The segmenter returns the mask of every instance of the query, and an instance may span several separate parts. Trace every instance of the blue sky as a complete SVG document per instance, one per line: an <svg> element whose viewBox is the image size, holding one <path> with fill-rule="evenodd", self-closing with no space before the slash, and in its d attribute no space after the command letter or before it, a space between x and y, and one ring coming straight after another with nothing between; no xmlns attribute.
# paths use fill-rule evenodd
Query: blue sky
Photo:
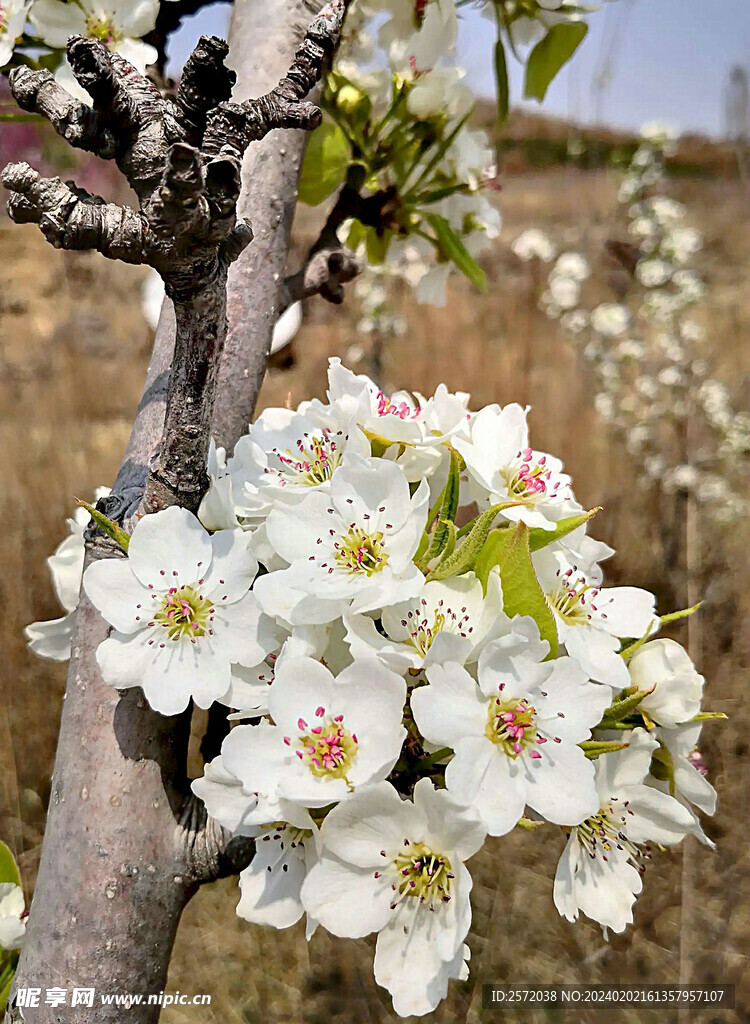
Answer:
<svg viewBox="0 0 750 1024"><path fill-rule="evenodd" d="M666 119L683 129L719 134L722 128L725 85L730 67L737 62L750 68L750 0L616 0L589 17L590 33L569 68L563 71L549 91L544 107L548 112L586 122L595 120L598 112L605 123L636 128L645 120ZM469 82L479 94L492 94L492 24L471 8L463 10L457 61L469 69ZM226 33L230 7L220 4L204 9L187 22L172 44L175 65L179 65L200 32ZM520 69L511 58L512 93L515 103L521 100L522 80ZM611 84L598 94L593 84L601 67L609 66Z"/></svg>

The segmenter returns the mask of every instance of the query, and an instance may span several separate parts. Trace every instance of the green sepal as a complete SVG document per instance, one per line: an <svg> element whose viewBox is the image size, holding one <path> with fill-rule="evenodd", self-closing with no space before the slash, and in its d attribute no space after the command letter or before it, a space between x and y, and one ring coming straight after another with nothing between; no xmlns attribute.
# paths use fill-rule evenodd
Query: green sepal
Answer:
<svg viewBox="0 0 750 1024"><path fill-rule="evenodd" d="M450 527L454 524L459 502L460 478L460 463L458 453L451 449L450 456L450 465L448 477L440 499L440 507L429 546L425 554L419 559L420 567L425 567L447 549L451 536ZM454 532L454 547L455 545L455 529Z"/></svg>
<svg viewBox="0 0 750 1024"><path fill-rule="evenodd" d="M553 542L558 541L587 522L603 509L599 506L581 514L563 519L557 522L555 529L550 531L537 528L530 528L529 546L532 553L539 550Z"/></svg>
<svg viewBox="0 0 750 1024"><path fill-rule="evenodd" d="M130 539L130 535L112 520L101 512L94 506L80 499L76 499L79 505L87 510L98 527L117 544L123 551L127 553Z"/></svg>
<svg viewBox="0 0 750 1024"><path fill-rule="evenodd" d="M728 716L724 713L718 712L701 711L690 719L689 722L700 722L718 720L728 720Z"/></svg>
<svg viewBox="0 0 750 1024"><path fill-rule="evenodd" d="M605 710L601 721L596 728L605 729L612 727L637 709L639 703L644 697L653 692L653 688L646 690L636 690L632 692L625 691L626 695L620 699L613 702L611 706Z"/></svg>
<svg viewBox="0 0 750 1024"><path fill-rule="evenodd" d="M579 746L584 752L587 759L594 759L604 754L624 749L628 747L630 743L624 743L613 741L603 741L592 740L580 742Z"/></svg>
<svg viewBox="0 0 750 1024"><path fill-rule="evenodd" d="M531 616L538 626L541 639L548 641L550 648L548 659L556 656L558 643L557 628L555 618L534 571L529 544L531 530L524 524L519 522L515 527L493 530L476 561L476 573L486 592L489 575L496 566L499 570L504 611L508 616L525 615Z"/></svg>
<svg viewBox="0 0 750 1024"><path fill-rule="evenodd" d="M533 831L548 823L540 820L532 820L525 817L521 817L516 824L516 828L528 831Z"/></svg>
<svg viewBox="0 0 750 1024"><path fill-rule="evenodd" d="M516 501L492 506L474 520L472 527L462 544L449 557L444 557L441 561L427 576L428 580L442 580L452 576L460 575L473 569L486 541L493 522L497 515L506 508L516 506Z"/></svg>
<svg viewBox="0 0 750 1024"><path fill-rule="evenodd" d="M665 625L689 617L699 610L703 602L702 601L689 608L680 610L660 616L659 620L662 625Z"/></svg>
<svg viewBox="0 0 750 1024"><path fill-rule="evenodd" d="M658 748L653 752L649 769L649 773L655 778L660 781L668 782L669 786L669 794L674 797L675 789L674 769L672 758L669 750L664 744L660 744Z"/></svg>

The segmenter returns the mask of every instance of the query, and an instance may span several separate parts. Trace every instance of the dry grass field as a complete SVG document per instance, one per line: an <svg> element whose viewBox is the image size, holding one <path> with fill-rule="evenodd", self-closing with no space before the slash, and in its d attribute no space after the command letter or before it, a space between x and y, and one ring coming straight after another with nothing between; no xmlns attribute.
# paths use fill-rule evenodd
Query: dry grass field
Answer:
<svg viewBox="0 0 750 1024"><path fill-rule="evenodd" d="M54 252L32 227L16 227L0 219L0 256L4 270L0 304L0 648L3 652L0 710L0 835L17 851L30 890L40 847L65 669L33 658L20 632L29 621L60 615L43 562L63 536L75 495L87 498L98 484L111 483L129 428L149 354L150 333L140 314L141 270L108 263L97 255ZM430 1022L598 1020L596 1011L481 1011L481 982L653 982L736 983L739 1009L733 1013L695 1011L690 1021L750 1020L750 865L748 858L750 591L750 548L746 521L719 534L700 524L699 581L706 599L701 615L699 662L708 680L707 706L731 718L705 727L704 754L720 798L720 811L706 828L719 847L714 854L690 839L681 850L654 854L632 930L605 941L598 926L583 919L574 927L558 917L551 902L552 880L563 837L551 828L491 841L475 861L472 979L456 987ZM592 410L592 383L571 347L535 307L533 273L509 252L509 241L533 223L601 254L615 204L616 176L607 172L556 171L508 177L500 196L504 233L486 263L490 287L484 297L456 279L445 311L415 306L406 294L397 299L408 326L406 335L385 350L383 384L429 392L441 380L473 394L474 406L512 400L531 403L534 444L562 456L583 504L604 506L594 533L618 548L608 579L654 589L664 612L686 604L682 507L634 484L636 465ZM254 928L235 918L236 884L230 880L203 889L189 906L179 931L168 989L212 994L212 1007L164 1011L164 1024L383 1024L397 1020L371 974L372 941L344 942L320 933L307 945L301 925L282 933ZM736 180L678 181L669 190L687 203L707 242L699 263L711 290L703 315L714 375L730 386L737 408L750 408L750 220L747 195ZM327 356L345 355L355 342L356 302L338 310L314 302L294 346L294 366L268 372L261 405L293 403L324 391ZM667 1022L672 1010L606 1013L613 1022ZM298 227L300 239L310 230L307 216ZM353 369L369 370L366 352Z"/></svg>

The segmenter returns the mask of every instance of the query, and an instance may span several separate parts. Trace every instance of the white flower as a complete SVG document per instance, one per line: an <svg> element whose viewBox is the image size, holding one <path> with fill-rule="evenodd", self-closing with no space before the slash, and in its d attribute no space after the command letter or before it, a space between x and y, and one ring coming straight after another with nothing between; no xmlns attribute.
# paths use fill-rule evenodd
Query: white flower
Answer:
<svg viewBox="0 0 750 1024"><path fill-rule="evenodd" d="M420 278L415 287L415 297L418 304L423 305L431 305L437 308L444 308L447 302L447 283L452 271L451 264L446 262L436 264L429 268Z"/></svg>
<svg viewBox="0 0 750 1024"><path fill-rule="evenodd" d="M629 312L624 305L609 303L604 303L599 305L592 311L590 320L593 330L606 337L614 337L625 333L629 324Z"/></svg>
<svg viewBox="0 0 750 1024"><path fill-rule="evenodd" d="M643 698L640 705L657 724L673 728L691 719L699 712L705 679L696 670L688 654L681 646L671 639L659 638L647 643L635 652L628 666L632 685L640 690L653 691Z"/></svg>
<svg viewBox="0 0 750 1024"><path fill-rule="evenodd" d="M526 230L511 243L511 249L524 263L536 258L548 263L555 257L555 248L548 236L538 229L531 228Z"/></svg>
<svg viewBox="0 0 750 1024"><path fill-rule="evenodd" d="M572 829L565 849L558 864L554 886L554 901L559 913L570 921L576 920L580 911L606 928L621 932L633 921L632 905L642 888L640 844L652 841L662 845L676 844L693 828L691 813L675 799L645 784L652 752L658 744L643 729L635 729L631 734L630 745L624 750L600 756L596 763L596 783L600 805L599 812Z"/></svg>
<svg viewBox="0 0 750 1024"><path fill-rule="evenodd" d="M21 887L12 882L1 882L0 887L0 949L13 950L20 948L24 938L26 925L24 896Z"/></svg>
<svg viewBox="0 0 750 1024"><path fill-rule="evenodd" d="M396 70L412 67L420 71L425 71L435 66L441 58L450 55L454 50L457 36L458 22L454 0L428 0L416 3L411 0L386 0L376 6L392 11L392 17L381 27L378 37L380 44L388 50L391 66Z"/></svg>
<svg viewBox="0 0 750 1024"><path fill-rule="evenodd" d="M423 481L412 498L406 477L398 465L386 460L364 459L352 454L332 476L330 494L313 491L292 508L277 504L266 521L268 540L277 553L290 564L288 568L259 577L254 591L266 612L293 625L329 622L347 610L360 613L413 598L421 588L424 578L412 561L425 526L429 496L428 484Z"/></svg>
<svg viewBox="0 0 750 1024"><path fill-rule="evenodd" d="M462 82L467 72L455 66L441 66L418 74L408 94L407 107L410 113L418 120L423 120L439 114L451 119L462 119L474 106L475 98L470 88Z"/></svg>
<svg viewBox="0 0 750 1024"><path fill-rule="evenodd" d="M577 660L590 678L620 690L631 685L628 669L619 653L620 638L639 638L654 628L658 621L655 617L655 598L648 591L633 587L600 588L600 573L594 574L587 566L581 569L567 557L562 549L543 548L531 556L537 576L556 619L559 641L564 644L567 653Z"/></svg>
<svg viewBox="0 0 750 1024"><path fill-rule="evenodd" d="M451 747L455 753L445 772L446 787L461 803L478 811L491 835L504 835L516 825L527 805L548 820L561 824L576 824L595 810L594 767L577 744L589 738L610 700L606 689L590 682L575 660L565 657L543 663L550 646L539 639L538 629L531 618L514 619L512 634L488 644L479 659L477 682L458 664L427 667L428 686L415 689L410 697L415 720L424 737L432 744Z"/></svg>
<svg viewBox="0 0 750 1024"><path fill-rule="evenodd" d="M10 62L17 40L22 36L31 4L31 0L1 0L0 5L0 68L4 67Z"/></svg>
<svg viewBox="0 0 750 1024"><path fill-rule="evenodd" d="M415 599L383 609L381 617L384 635L376 627L373 619L365 615L346 616L347 637L354 659L375 655L387 666L400 673L450 661L460 664L476 660L482 647L490 639L507 630L508 618L502 614L502 595L498 575L490 574L486 598L481 584L472 573L439 581L428 581Z"/></svg>
<svg viewBox="0 0 750 1024"><path fill-rule="evenodd" d="M701 763L699 757L696 762L696 750L702 726L702 722L689 722L673 728L658 727L654 732L661 745L661 750L656 752L656 765L665 760L671 772L674 792L670 793L687 806L692 804L708 815L715 814L717 796L716 791L705 776L705 769L701 770ZM713 845L703 832L697 817L692 811L695 825L694 833L700 841L707 845ZM660 778L648 780L650 784L669 792L670 788L668 780ZM654 773L655 764L652 760L651 772Z"/></svg>
<svg viewBox="0 0 750 1024"><path fill-rule="evenodd" d="M249 866L239 873L241 897L237 907L237 915L255 924L271 926L280 929L291 927L306 913L301 900L301 889L307 875L318 861L318 828L311 822L309 828L301 828L285 823L277 823L269 827L261 827L256 838L256 852ZM317 921L308 915L305 935L309 940L317 925Z"/></svg>
<svg viewBox="0 0 750 1024"><path fill-rule="evenodd" d="M501 408L496 405L486 407L474 416L469 426L469 438L456 437L452 443L464 458L475 499L484 504L519 503L502 511L502 517L514 522L522 521L528 526L550 530L554 529L561 503L571 500L570 477L562 473L562 462L553 456L529 448L526 410L516 403Z"/></svg>
<svg viewBox="0 0 750 1024"><path fill-rule="evenodd" d="M683 264L702 247L702 235L698 230L688 227L674 227L666 234L661 243L661 251L678 264Z"/></svg>
<svg viewBox="0 0 750 1024"><path fill-rule="evenodd" d="M325 406L318 402L309 402L297 412L279 407L266 409L238 442L228 468L238 513L243 517L254 520L266 516L278 501L290 504L297 502L313 490L328 492L334 471L340 466L346 454L351 452L369 458L371 450L370 442L356 424L351 410L336 406Z"/></svg>
<svg viewBox="0 0 750 1024"><path fill-rule="evenodd" d="M318 808L345 799L359 787L385 779L398 758L406 733L401 721L406 693L405 681L373 658L359 661L336 677L314 658L280 657L269 693L268 705L274 724L263 721L258 726L244 725L232 730L222 746L222 762L248 792L262 793L267 801L269 823L285 817L277 801L285 801L308 808Z"/></svg>
<svg viewBox="0 0 750 1024"><path fill-rule="evenodd" d="M39 656L58 661L64 661L70 658L72 633L79 596L85 553L84 533L91 516L82 506L75 510L74 517L67 520L70 535L63 540L47 562L56 595L67 614L61 618L31 623L24 630L30 649ZM110 489L101 487L95 491L95 501L110 494Z"/></svg>
<svg viewBox="0 0 750 1024"><path fill-rule="evenodd" d="M154 28L159 6L158 0L80 0L66 4L60 0L35 0L30 13L30 19L39 37L50 47L64 48L70 35L91 36L118 53L141 72L158 58L156 49L140 39ZM64 63L61 67L65 87L90 99L76 81L68 64Z"/></svg>
<svg viewBox="0 0 750 1024"><path fill-rule="evenodd" d="M195 516L181 508L173 507L140 519L131 537L127 559L102 559L89 566L84 575L84 587L93 604L115 628L111 636L100 644L96 655L104 680L117 688L142 686L151 707L163 714L176 714L184 710L192 697L200 707L206 708L225 694L231 683L231 664L258 665L276 646L273 623L263 615L250 589L258 567L248 548L249 537L240 530L228 530L209 535Z"/></svg>
<svg viewBox="0 0 750 1024"><path fill-rule="evenodd" d="M368 376L355 374L343 366L339 358L330 358L329 363L327 397L332 406L338 406L342 412L353 417L363 430L371 432L390 441L400 441L415 442L421 440L422 434L418 420L420 407L413 397L405 392L398 392L390 396L383 393Z"/></svg>
<svg viewBox="0 0 750 1024"><path fill-rule="evenodd" d="M309 873L301 891L304 908L334 935L357 938L376 931L375 979L391 993L395 1012L402 1016L430 1013L446 994L450 978L466 977L464 940L471 922L470 892L472 879L463 863L481 847L486 831L476 815L459 805L446 790L435 790L431 781L423 777L414 788L413 803L404 801L387 781L362 791L330 811L321 828L322 849L319 862Z"/></svg>
<svg viewBox="0 0 750 1024"><path fill-rule="evenodd" d="M582 254L574 252L568 252L560 255L557 260L552 270L552 274L581 282L585 280L590 276L591 270L589 263Z"/></svg>

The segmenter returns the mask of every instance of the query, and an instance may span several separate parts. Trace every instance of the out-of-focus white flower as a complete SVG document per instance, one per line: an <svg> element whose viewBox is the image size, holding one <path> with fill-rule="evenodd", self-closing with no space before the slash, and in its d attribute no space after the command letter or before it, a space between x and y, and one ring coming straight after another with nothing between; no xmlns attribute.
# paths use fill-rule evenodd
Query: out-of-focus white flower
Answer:
<svg viewBox="0 0 750 1024"><path fill-rule="evenodd" d="M590 320L593 330L605 337L615 337L625 333L629 325L630 316L627 307L620 304L610 303L602 303L592 311Z"/></svg>
<svg viewBox="0 0 750 1024"><path fill-rule="evenodd" d="M580 285L578 281L572 277L562 276L556 274L549 279L549 296L552 302L562 310L569 310L573 309L577 306L580 299Z"/></svg>
<svg viewBox="0 0 750 1024"><path fill-rule="evenodd" d="M518 258L526 262L536 258L548 263L555 257L555 248L548 236L538 229L531 228L526 230L511 243L511 249Z"/></svg>
<svg viewBox="0 0 750 1024"><path fill-rule="evenodd" d="M636 277L644 287L650 288L659 287L668 281L672 272L672 267L665 260L657 259L640 260L636 267Z"/></svg>
<svg viewBox="0 0 750 1024"><path fill-rule="evenodd" d="M582 254L575 252L568 252L560 255L554 265L552 274L565 278L569 278L575 281L581 282L585 280L590 276L591 270L589 263Z"/></svg>
<svg viewBox="0 0 750 1024"><path fill-rule="evenodd" d="M430 0L417 4L400 0L382 0L373 7L390 12L391 17L380 27L378 38L380 43L388 52L391 65L394 70L414 69L424 71L434 68L442 58L452 54L455 48L458 26L458 21L454 0Z"/></svg>
<svg viewBox="0 0 750 1024"><path fill-rule="evenodd" d="M462 82L466 72L455 66L441 66L422 73L418 74L408 94L406 107L416 119L426 119L438 113L442 113L449 118L463 118L474 106L475 98L470 88Z"/></svg>

